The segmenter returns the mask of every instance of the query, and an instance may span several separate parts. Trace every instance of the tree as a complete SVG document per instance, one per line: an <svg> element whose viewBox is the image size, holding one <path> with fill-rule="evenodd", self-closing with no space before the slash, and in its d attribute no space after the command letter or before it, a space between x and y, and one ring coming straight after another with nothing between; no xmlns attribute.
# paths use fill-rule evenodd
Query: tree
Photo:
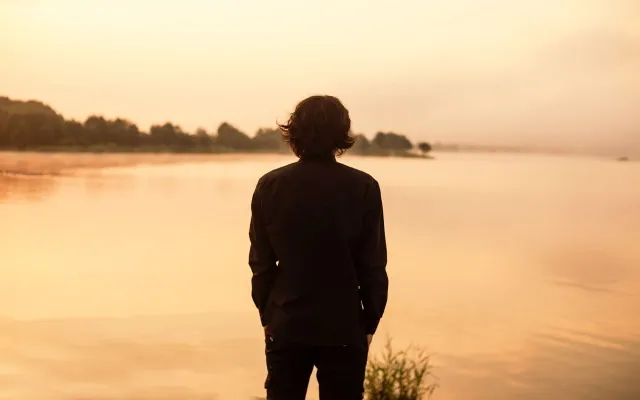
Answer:
<svg viewBox="0 0 640 400"><path fill-rule="evenodd" d="M12 100L6 97L0 97L0 109L8 113L13 114L27 115L32 114L44 114L50 116L58 116L56 112L50 107L40 102L31 100L27 101L22 101Z"/></svg>
<svg viewBox="0 0 640 400"><path fill-rule="evenodd" d="M9 137L9 129L11 117L11 114L0 109L0 147L7 147L11 144ZM4 98L0 97L0 101Z"/></svg>
<svg viewBox="0 0 640 400"><path fill-rule="evenodd" d="M63 120L59 116L40 113L33 113L29 114L9 114L9 118L4 123L6 131L3 135L0 135L5 137L7 147L14 147L20 149L25 149L56 145L60 140L63 135Z"/></svg>
<svg viewBox="0 0 640 400"><path fill-rule="evenodd" d="M26 149L35 141L33 137L30 129L25 119L17 115L13 115L9 122L7 136L10 147L14 147L20 149Z"/></svg>
<svg viewBox="0 0 640 400"><path fill-rule="evenodd" d="M164 145L171 146L177 142L178 133L182 133L180 128L170 123L166 123L163 125L152 125L150 129L150 139L153 145Z"/></svg>
<svg viewBox="0 0 640 400"><path fill-rule="evenodd" d="M213 137L209 135L207 131L203 128L198 128L196 131L195 140L196 146L205 147L209 147L209 148L213 145L214 141Z"/></svg>
<svg viewBox="0 0 640 400"><path fill-rule="evenodd" d="M231 149L242 150L248 150L252 148L253 144L251 138L247 135L225 121L219 127L217 133L217 139L216 141L218 145Z"/></svg>
<svg viewBox="0 0 640 400"><path fill-rule="evenodd" d="M85 147L90 145L89 138L86 130L82 124L74 120L70 120L64 122L64 134L60 142L61 145L66 146L83 146Z"/></svg>
<svg viewBox="0 0 640 400"><path fill-rule="evenodd" d="M94 115L87 118L87 119L84 123L84 127L90 139L91 144L100 143L105 143L109 140L107 139L108 133L107 123L104 117Z"/></svg>
<svg viewBox="0 0 640 400"><path fill-rule="evenodd" d="M432 147L429 143L425 142L421 142L417 144L418 149L425 155L430 152L432 151Z"/></svg>
<svg viewBox="0 0 640 400"><path fill-rule="evenodd" d="M38 101L18 101L0 96L0 149L39 150L69 148L89 149L93 151L139 151L143 150L183 152L210 152L214 150L284 152L289 150L287 145L282 139L281 130L272 128L260 128L252 138L227 122L220 124L216 136L200 127L192 134L182 130L179 126L169 122L151 126L148 131L142 131L133 123L123 118L109 119L99 115L91 115L83 122L67 120L46 104ZM396 153L402 154L413 147L411 142L403 135L392 132L378 132L371 142L365 135L349 133L355 140L351 152L358 154L387 156ZM420 149L426 154L428 150L420 143Z"/></svg>
<svg viewBox="0 0 640 400"><path fill-rule="evenodd" d="M278 150L282 151L286 150L286 144L283 142L281 133L279 129L267 128L260 128L252 140L254 148L262 150Z"/></svg>
<svg viewBox="0 0 640 400"><path fill-rule="evenodd" d="M371 146L371 144L369 140L362 134L357 134L355 135L354 136L355 141L350 151L354 154L364 154L368 152Z"/></svg>
<svg viewBox="0 0 640 400"><path fill-rule="evenodd" d="M119 118L113 121L107 121L107 130L110 142L120 146L135 147L139 146L141 139L140 131L136 125L126 120Z"/></svg>
<svg viewBox="0 0 640 400"><path fill-rule="evenodd" d="M411 142L406 136L391 132L386 133L382 132L378 132L375 136L372 143L381 149L395 151L405 151L414 148Z"/></svg>

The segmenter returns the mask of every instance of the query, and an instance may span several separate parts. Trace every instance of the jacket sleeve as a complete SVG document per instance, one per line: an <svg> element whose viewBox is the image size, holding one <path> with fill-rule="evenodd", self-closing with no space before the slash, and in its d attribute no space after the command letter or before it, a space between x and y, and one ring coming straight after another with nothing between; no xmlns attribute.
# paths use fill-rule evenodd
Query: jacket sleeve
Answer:
<svg viewBox="0 0 640 400"><path fill-rule="evenodd" d="M262 197L261 190L263 181L259 181L253 195L251 205L251 217L249 233L250 243L249 262L252 272L252 297L255 304L259 311L261 322L263 327L267 325L265 311L274 281L277 270L277 260L268 237L264 221L262 210Z"/></svg>
<svg viewBox="0 0 640 400"><path fill-rule="evenodd" d="M364 313L366 329L368 334L374 334L384 313L388 296L388 278L386 270L387 260L387 254L384 221L383 211L380 188L378 183L374 181L367 191L364 218L357 256L358 277L360 285L360 295Z"/></svg>

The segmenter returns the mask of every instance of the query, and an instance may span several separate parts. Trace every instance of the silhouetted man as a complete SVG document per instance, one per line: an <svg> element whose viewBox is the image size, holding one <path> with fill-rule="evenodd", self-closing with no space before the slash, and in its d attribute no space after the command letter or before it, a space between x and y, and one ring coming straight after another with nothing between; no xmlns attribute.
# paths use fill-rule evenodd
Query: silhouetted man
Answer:
<svg viewBox="0 0 640 400"><path fill-rule="evenodd" d="M376 180L367 174L337 162L335 156L343 154L355 141L350 135L350 119L348 111L337 98L329 96L312 96L299 103L286 124L280 126L284 139L300 161L267 173L259 180L252 199L251 211L249 264L252 270L252 297L259 311L266 338L266 357L268 373L265 385L268 400L296 400L305 398L312 369L316 366L321 399L362 399L368 348L382 316L387 302L388 282L386 271L387 256L380 188Z"/></svg>

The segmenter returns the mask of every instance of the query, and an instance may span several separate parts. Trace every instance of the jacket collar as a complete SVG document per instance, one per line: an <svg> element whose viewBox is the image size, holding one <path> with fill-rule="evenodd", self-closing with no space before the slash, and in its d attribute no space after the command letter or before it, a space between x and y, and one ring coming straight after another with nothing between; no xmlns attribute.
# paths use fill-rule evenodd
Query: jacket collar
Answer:
<svg viewBox="0 0 640 400"><path fill-rule="evenodd" d="M334 155L330 155L328 156L317 157L309 158L301 158L300 157L299 162L308 163L320 163L335 162L337 161L335 156Z"/></svg>

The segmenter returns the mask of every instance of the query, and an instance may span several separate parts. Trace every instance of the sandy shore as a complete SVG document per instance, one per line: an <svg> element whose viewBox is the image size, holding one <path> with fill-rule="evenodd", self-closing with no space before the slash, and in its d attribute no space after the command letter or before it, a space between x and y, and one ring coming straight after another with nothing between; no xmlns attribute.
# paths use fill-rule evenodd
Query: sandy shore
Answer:
<svg viewBox="0 0 640 400"><path fill-rule="evenodd" d="M62 175L71 174L80 169L89 169L150 164L160 164L194 162L229 161L250 157L258 159L280 159L287 156L276 154L244 154L240 153L228 154L126 154L104 153L99 154L89 153L48 153L26 152L0 152L0 174L25 175Z"/></svg>

